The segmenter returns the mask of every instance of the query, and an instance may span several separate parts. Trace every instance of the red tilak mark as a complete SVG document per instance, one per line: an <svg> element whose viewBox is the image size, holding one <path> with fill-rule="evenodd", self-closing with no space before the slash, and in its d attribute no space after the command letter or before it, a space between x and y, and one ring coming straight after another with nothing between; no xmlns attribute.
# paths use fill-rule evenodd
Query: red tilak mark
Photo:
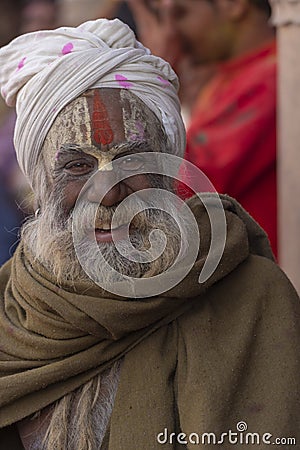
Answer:
<svg viewBox="0 0 300 450"><path fill-rule="evenodd" d="M101 100L98 90L95 90L94 95L93 105L92 122L92 127L93 139L96 144L109 145L113 140L114 136L109 121L109 117L105 106Z"/></svg>

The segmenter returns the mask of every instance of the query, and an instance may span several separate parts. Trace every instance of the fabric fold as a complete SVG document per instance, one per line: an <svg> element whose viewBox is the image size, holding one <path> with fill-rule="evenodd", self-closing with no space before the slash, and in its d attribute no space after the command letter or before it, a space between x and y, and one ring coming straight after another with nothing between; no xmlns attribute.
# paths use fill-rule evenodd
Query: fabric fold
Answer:
<svg viewBox="0 0 300 450"><path fill-rule="evenodd" d="M207 256L210 244L210 223L206 208L196 195L188 203L197 220L202 236L198 259L185 279L177 286L158 297L142 299L123 298L108 293L92 283L80 283L58 287L50 274L34 260L24 245L20 245L11 261L1 269L1 294L3 301L0 312L0 388L1 394L0 425L5 426L16 421L51 403L82 384L88 379L112 365L114 361L131 352L138 344L157 331L171 323L197 303L201 306L201 300L208 287L225 277L249 256L249 241L252 252L256 253L255 242L259 242L257 252L271 257L266 237L258 226L232 199L223 196L221 206L225 211L228 229L227 239L224 254L216 271L205 284L199 285L198 277ZM221 207L216 203L214 194L207 194L206 199L215 207Z"/></svg>

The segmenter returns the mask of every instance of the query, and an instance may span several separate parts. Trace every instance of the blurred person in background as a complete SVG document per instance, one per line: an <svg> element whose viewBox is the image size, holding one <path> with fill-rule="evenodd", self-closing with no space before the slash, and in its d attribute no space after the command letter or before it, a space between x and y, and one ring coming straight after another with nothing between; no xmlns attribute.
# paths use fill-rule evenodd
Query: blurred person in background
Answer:
<svg viewBox="0 0 300 450"><path fill-rule="evenodd" d="M20 15L19 15L21 4L22 6L22 0L0 0L0 47L5 46L8 42L19 34L20 20Z"/></svg>
<svg viewBox="0 0 300 450"><path fill-rule="evenodd" d="M277 254L277 206L276 183L276 48L274 31L269 22L271 10L268 0L129 0L128 4L139 13L136 17L143 29L142 41L152 37L169 52L169 61L176 56L176 62L188 54L193 62L199 66L213 64L217 67L214 76L198 94L188 131L185 157L204 171L219 192L230 194L242 204L267 232L275 254ZM152 18L145 27L142 20L149 16L152 11Z"/></svg>
<svg viewBox="0 0 300 450"><path fill-rule="evenodd" d="M13 134L15 119L15 112L9 113L6 110L1 118L0 127L0 266L13 254L14 246L18 240L18 234L24 215L18 205L19 189L21 180L20 171L17 165L15 155L13 143Z"/></svg>
<svg viewBox="0 0 300 450"><path fill-rule="evenodd" d="M55 0L24 0L24 5L22 10L21 19L22 17L20 33L25 33L42 29L51 29L55 27L57 18L57 5Z"/></svg>
<svg viewBox="0 0 300 450"><path fill-rule="evenodd" d="M180 37L176 29L173 25L173 21L170 12L170 7L173 2L169 0L164 4L160 4L160 2L148 0L128 0L127 4L133 14L136 25L136 33L145 46L151 49L151 52L167 60L172 66L179 76L180 80L180 86L179 95L182 107L182 112L185 124L188 126L191 118L191 113L198 95L201 90L211 78L215 71L214 64L199 65L194 63L188 53L183 49Z"/></svg>
<svg viewBox="0 0 300 450"><path fill-rule="evenodd" d="M19 231L22 223L27 214L31 212L30 202L27 198L30 191L27 181L19 169L16 159L13 142L13 133L16 116L14 110L8 109L0 97L0 266L12 256L19 239ZM4 46L14 37L25 32L36 31L40 29L47 29L55 27L56 15L56 4L54 0L1 0L0 4L1 8L0 21L0 47Z"/></svg>
<svg viewBox="0 0 300 450"><path fill-rule="evenodd" d="M111 1L111 0L106 1L102 1L102 6L98 9L97 14L97 18L101 17L111 19L117 18L125 23L137 34L136 24L132 14L131 10L126 1L118 0Z"/></svg>
<svg viewBox="0 0 300 450"><path fill-rule="evenodd" d="M0 266L11 256L14 244L18 239L18 230L22 221L23 216L16 204L15 196L18 184L18 178L19 170L16 161L13 143L13 131L15 119L15 113L7 108L2 98L0 96ZM22 4L21 0L0 0L0 47L4 46L13 38L19 34L21 18L19 13Z"/></svg>
<svg viewBox="0 0 300 450"><path fill-rule="evenodd" d="M104 18L111 19L118 18L128 25L134 31L136 31L134 22L130 8L128 6L126 1L118 0L59 0L59 11L60 23L64 26L74 26L78 25L83 21L92 20L98 18Z"/></svg>

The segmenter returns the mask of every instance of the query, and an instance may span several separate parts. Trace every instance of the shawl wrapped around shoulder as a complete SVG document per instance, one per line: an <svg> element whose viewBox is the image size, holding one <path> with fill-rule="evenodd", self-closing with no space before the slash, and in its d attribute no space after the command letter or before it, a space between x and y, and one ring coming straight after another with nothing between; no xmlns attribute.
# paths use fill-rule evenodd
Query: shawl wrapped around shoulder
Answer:
<svg viewBox="0 0 300 450"><path fill-rule="evenodd" d="M239 439L248 431L275 442L275 438L296 438L300 443L300 410L299 393L300 353L299 298L286 277L273 261L268 242L262 230L232 199L222 196L227 222L227 241L222 259L216 271L205 284L200 285L197 279L209 247L209 223L205 209L196 197L189 201L202 233L200 255L192 270L178 286L158 297L139 299L123 298L107 294L97 286L87 283L59 288L48 272L33 261L24 245L20 245L13 258L0 270L0 449L23 449L13 424L50 404L75 389L123 358L121 375L105 447L110 450L229 448L225 437L220 440L221 433L238 432ZM220 443L200 444L203 433L214 433ZM252 448L267 449L268 444L262 441Z"/></svg>

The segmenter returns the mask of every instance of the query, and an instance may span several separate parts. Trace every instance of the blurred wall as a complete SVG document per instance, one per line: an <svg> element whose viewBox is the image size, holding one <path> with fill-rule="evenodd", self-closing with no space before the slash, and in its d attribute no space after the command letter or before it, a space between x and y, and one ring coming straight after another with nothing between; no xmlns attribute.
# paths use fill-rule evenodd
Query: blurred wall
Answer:
<svg viewBox="0 0 300 450"><path fill-rule="evenodd" d="M277 27L278 54L279 58L278 67L279 112L278 117L279 142L278 155L278 188L279 210L279 263L294 284L300 295L300 154L299 150L300 142L300 56L299 48L300 38L300 0L272 0L273 14L272 20Z"/></svg>

